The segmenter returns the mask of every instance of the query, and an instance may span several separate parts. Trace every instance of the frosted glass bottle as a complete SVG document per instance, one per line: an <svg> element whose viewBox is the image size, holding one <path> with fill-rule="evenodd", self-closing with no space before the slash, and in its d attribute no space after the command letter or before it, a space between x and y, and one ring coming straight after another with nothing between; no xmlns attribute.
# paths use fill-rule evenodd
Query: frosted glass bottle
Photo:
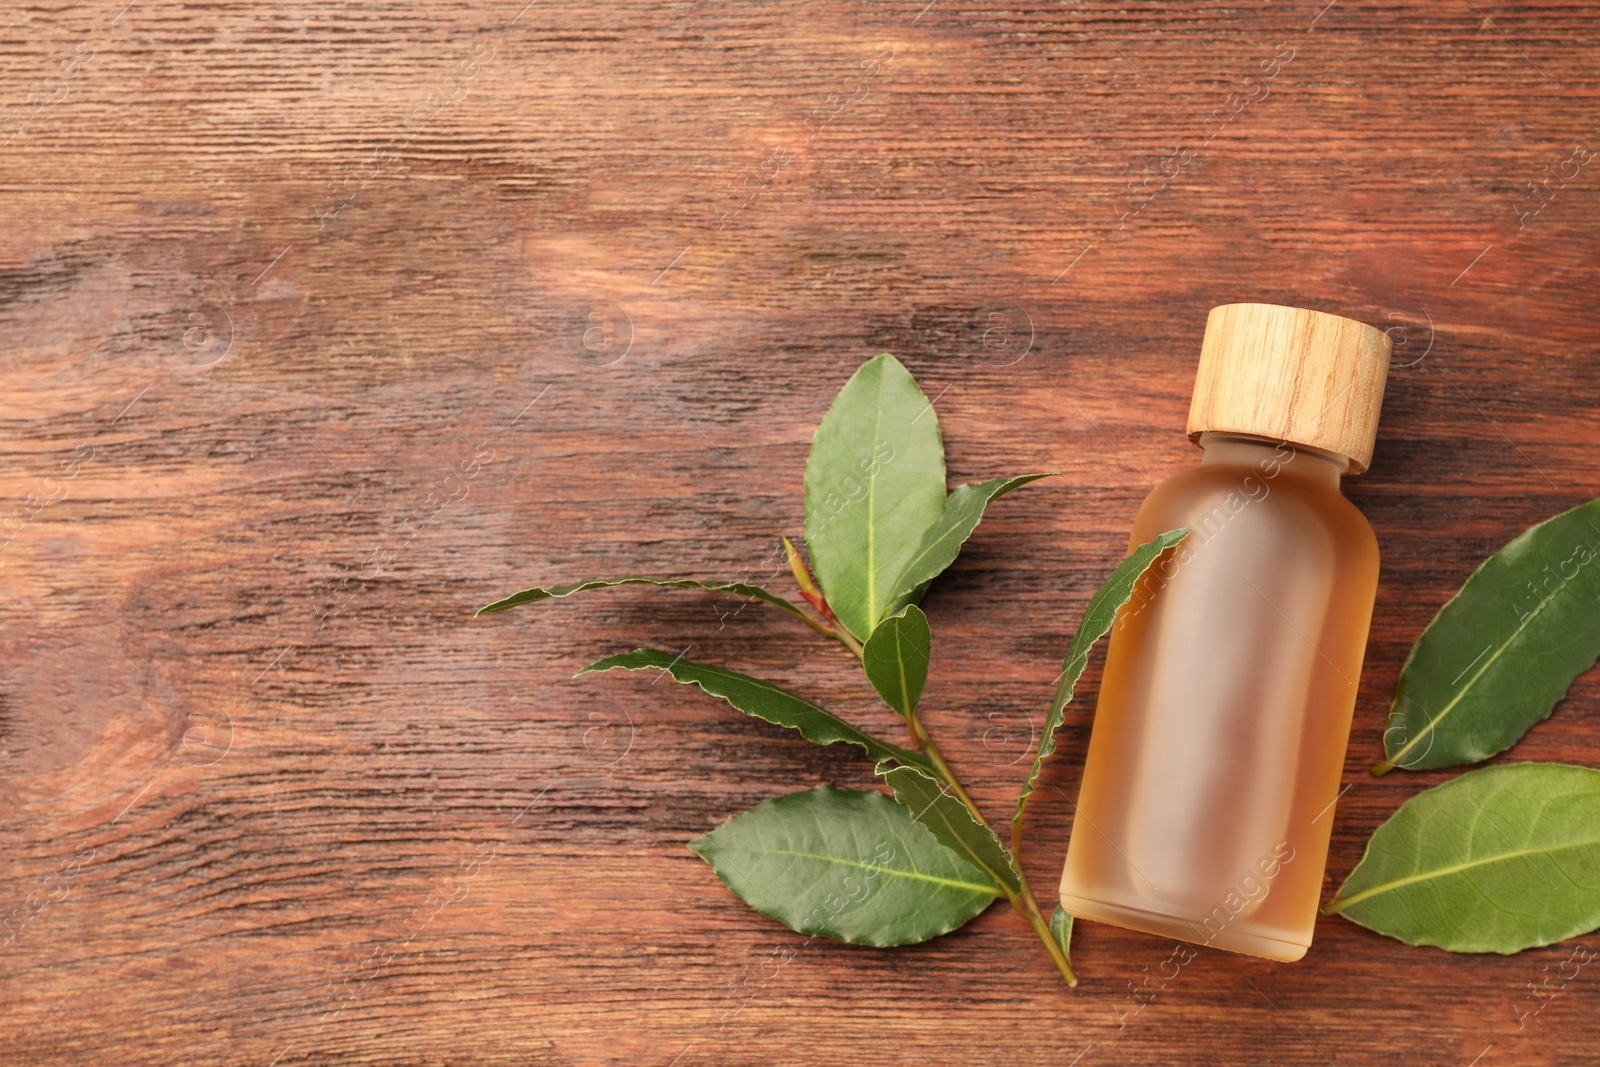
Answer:
<svg viewBox="0 0 1600 1067"><path fill-rule="evenodd" d="M1113 628L1061 886L1062 907L1077 917L1285 961L1301 958L1310 944L1378 574L1377 540L1364 517L1340 492L1341 477L1369 462L1389 353L1388 337L1369 326L1317 312L1247 303L1212 310L1188 428L1204 451L1202 463L1163 481L1147 496L1133 524L1131 547L1180 526L1193 532L1148 572Z"/></svg>

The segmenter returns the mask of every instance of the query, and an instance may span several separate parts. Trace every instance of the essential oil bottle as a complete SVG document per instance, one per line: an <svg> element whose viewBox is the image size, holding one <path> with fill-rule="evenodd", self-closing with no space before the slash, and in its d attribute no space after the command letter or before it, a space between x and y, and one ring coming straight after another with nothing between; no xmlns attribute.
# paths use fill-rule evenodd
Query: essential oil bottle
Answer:
<svg viewBox="0 0 1600 1067"><path fill-rule="evenodd" d="M1204 454L1199 465L1163 480L1145 499L1132 526L1132 547L1180 526L1193 532L1151 566L1112 631L1061 887L1062 907L1076 917L1283 961L1299 960L1310 945L1379 570L1378 544L1368 522L1339 491L1342 477L1363 472L1370 461L1392 346L1385 332L1323 312L1248 302L1215 307L1208 317L1187 429Z"/></svg>

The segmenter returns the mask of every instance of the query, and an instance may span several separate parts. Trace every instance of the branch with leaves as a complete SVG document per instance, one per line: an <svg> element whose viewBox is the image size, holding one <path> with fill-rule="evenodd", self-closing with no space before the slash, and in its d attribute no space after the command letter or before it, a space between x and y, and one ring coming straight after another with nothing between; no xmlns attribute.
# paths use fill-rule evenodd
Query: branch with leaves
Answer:
<svg viewBox="0 0 1600 1067"><path fill-rule="evenodd" d="M828 785L767 800L689 844L737 895L758 910L803 934L877 946L913 944L956 930L1002 896L1034 930L1066 982L1077 984L1068 954L1072 919L1058 907L1046 915L1019 862L1025 808L1093 645L1104 636L1146 570L1189 531L1173 531L1134 550L1095 594L1069 647L1033 764L1012 817L1008 848L983 814L917 714L931 661L932 629L919 604L929 584L952 564L994 500L1047 474L992 479L946 491L944 453L935 411L908 371L887 353L865 363L844 387L817 429L806 469L806 536L812 567L786 537L783 548L808 611L782 595L749 583L632 576L523 590L481 609L480 615L614 585L642 584L728 593L779 608L850 651L877 694L906 722L910 748L883 741L797 694L738 672L644 648L602 659L579 673L654 669L728 702L734 709L797 732L816 744L850 743L864 750L891 793L841 789Z"/></svg>
<svg viewBox="0 0 1600 1067"><path fill-rule="evenodd" d="M1136 548L1095 593L1071 642L1004 844L917 715L930 664L933 632L919 604L929 584L949 567L994 500L1046 474L999 478L947 490L937 415L911 375L889 354L863 364L840 393L816 432L805 475L808 564L787 537L781 541L804 606L755 583L629 576L523 590L479 610L481 615L606 587L639 584L725 593L776 607L849 650L878 694L907 724L908 748L882 740L795 693L744 674L646 648L608 657L579 671L655 670L818 744L847 743L863 749L890 792L820 787L769 799L689 844L752 907L803 934L877 946L913 944L956 930L1003 896L1034 930L1067 983L1077 984L1068 954L1073 919L1058 906L1047 917L1020 864L1026 808L1090 654L1151 566L1190 532L1174 530ZM1563 764L1519 762L1472 772L1411 798L1375 832L1361 861L1325 910L1401 940L1465 952L1515 952L1593 930L1600 917L1600 770ZM1474 763L1504 750L1549 713L1600 652L1600 505L1598 499L1530 528L1483 564L1424 632L1405 663L1375 774Z"/></svg>

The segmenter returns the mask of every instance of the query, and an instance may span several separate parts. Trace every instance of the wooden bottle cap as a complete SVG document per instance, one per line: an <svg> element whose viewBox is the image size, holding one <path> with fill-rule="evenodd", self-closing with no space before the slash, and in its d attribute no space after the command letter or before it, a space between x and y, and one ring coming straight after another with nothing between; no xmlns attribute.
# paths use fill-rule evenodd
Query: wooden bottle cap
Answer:
<svg viewBox="0 0 1600 1067"><path fill-rule="evenodd" d="M1392 346L1388 334L1364 323L1317 311L1259 303L1233 303L1212 308L1208 318L1187 427L1191 441L1204 432L1238 433L1275 440L1348 458L1350 473L1362 473L1370 463Z"/></svg>

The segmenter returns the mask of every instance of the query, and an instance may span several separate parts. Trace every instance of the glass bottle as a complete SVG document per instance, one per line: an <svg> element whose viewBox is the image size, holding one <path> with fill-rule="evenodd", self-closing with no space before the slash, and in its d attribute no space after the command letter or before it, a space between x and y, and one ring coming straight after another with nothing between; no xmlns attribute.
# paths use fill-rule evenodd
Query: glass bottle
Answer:
<svg viewBox="0 0 1600 1067"><path fill-rule="evenodd" d="M1061 905L1074 916L1283 961L1299 960L1310 944L1378 575L1377 540L1362 514L1340 493L1340 478L1369 464L1389 358L1390 338L1373 327L1325 313L1260 304L1231 304L1211 310L1187 430L1204 451L1201 464L1164 480L1145 499L1133 524L1131 546L1181 526L1193 531L1148 571L1112 631L1061 887Z"/></svg>

